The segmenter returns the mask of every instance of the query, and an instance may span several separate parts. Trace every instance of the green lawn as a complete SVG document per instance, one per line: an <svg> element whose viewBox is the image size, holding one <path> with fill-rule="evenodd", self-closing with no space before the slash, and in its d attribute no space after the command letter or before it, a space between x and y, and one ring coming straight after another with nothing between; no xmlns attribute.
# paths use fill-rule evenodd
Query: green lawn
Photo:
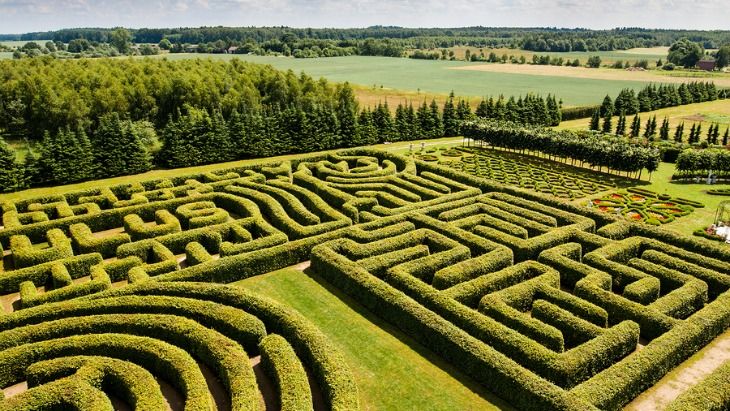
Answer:
<svg viewBox="0 0 730 411"><path fill-rule="evenodd" d="M302 71L314 77L324 77L332 81L341 82L348 81L355 84L401 90L410 90L433 93L448 93L453 90L458 96L473 96L524 95L528 93L552 94L561 98L566 105L576 105L599 104L605 94L616 95L623 88L640 88L647 83L639 81L604 80L521 74L458 70L451 70L451 68L484 63L474 63L459 61L430 61L398 58L358 56L308 59L299 59L271 56L204 54L167 54L156 57L164 57L171 60L197 58L229 59L236 58L257 63L270 64L276 68L298 72Z"/></svg>
<svg viewBox="0 0 730 411"><path fill-rule="evenodd" d="M411 410L452 411L511 409L507 405L434 354L387 323L372 314L351 299L332 287L314 273L288 269L247 279L233 284L274 299L299 311L320 329L341 350L354 373L359 390L363 410Z"/></svg>

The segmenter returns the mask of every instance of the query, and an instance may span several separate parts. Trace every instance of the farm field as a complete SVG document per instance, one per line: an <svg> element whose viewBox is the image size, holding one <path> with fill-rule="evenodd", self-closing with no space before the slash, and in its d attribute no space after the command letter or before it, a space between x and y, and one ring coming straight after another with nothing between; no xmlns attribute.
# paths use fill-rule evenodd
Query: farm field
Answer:
<svg viewBox="0 0 730 411"><path fill-rule="evenodd" d="M278 69L287 70L302 71L314 77L324 77L331 81L342 82L347 81L361 86L422 93L447 94L453 90L456 95L467 97L472 96L524 95L528 93L552 94L561 98L566 105L585 105L598 104L605 94L617 95L620 90L626 87L640 89L647 81L633 81L629 78L621 80L574 79L558 76L538 76L527 74L505 73L494 73L451 69L480 65L476 63L457 61L429 61L401 58L356 56L310 59L300 59L266 56L210 54L172 54L163 56L171 60L198 58L229 59L236 58L256 63L269 64Z"/></svg>
<svg viewBox="0 0 730 411"><path fill-rule="evenodd" d="M598 56L602 59L602 64L610 64L617 60L634 62L640 60L648 60L651 68L659 58L665 61L668 53L668 47L638 48L625 50L605 51L581 52L538 52L520 49L498 48L484 48L466 47L462 46L449 48L449 51L453 50L455 55L459 59L464 59L467 48L471 54L483 52L487 56L493 52L500 58L503 54L512 55L519 59L520 56L524 56L528 62L531 61L533 55L548 55L552 57L563 57L564 60L571 59L569 60L579 59L583 65L590 56Z"/></svg>
<svg viewBox="0 0 730 411"><path fill-rule="evenodd" d="M166 170L166 177L70 190L3 197L0 242L2 246L0 341L2 408L49 408L55 401L79 408L112 409L112 401L149 407L272 409L283 403L294 409L454 409L503 407L505 401L518 410L620 409L724 333L730 320L730 249L647 225L633 224L589 208L381 150L357 149L185 170ZM722 388L711 383L726 375L719 366L702 368L696 380L662 399L676 410L696 401L705 401ZM107 378L121 387L108 395ZM454 144L453 138L425 144Z"/></svg>

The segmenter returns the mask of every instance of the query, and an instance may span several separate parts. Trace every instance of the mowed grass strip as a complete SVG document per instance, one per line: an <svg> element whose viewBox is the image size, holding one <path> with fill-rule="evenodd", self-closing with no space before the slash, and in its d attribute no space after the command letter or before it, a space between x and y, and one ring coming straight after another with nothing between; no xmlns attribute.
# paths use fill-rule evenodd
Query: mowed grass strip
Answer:
<svg viewBox="0 0 730 411"><path fill-rule="evenodd" d="M368 311L353 300L331 286L310 270L304 272L289 268L240 281L233 284L271 298L295 309L304 315L325 334L343 353L349 366L353 370L359 390L363 410L409 410L452 411L512 409L508 405L462 374L443 360Z"/></svg>

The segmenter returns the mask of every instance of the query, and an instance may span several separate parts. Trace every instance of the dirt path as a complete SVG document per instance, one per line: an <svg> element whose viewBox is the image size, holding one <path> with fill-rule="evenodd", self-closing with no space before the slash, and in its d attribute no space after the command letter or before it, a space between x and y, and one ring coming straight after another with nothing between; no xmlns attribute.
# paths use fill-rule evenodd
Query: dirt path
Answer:
<svg viewBox="0 0 730 411"><path fill-rule="evenodd" d="M696 81L711 81L720 86L730 86L730 77L714 77L710 78L690 77L679 77L663 75L653 71L631 71L615 69L596 69L581 67L554 66L525 64L493 64L469 65L449 68L453 70L459 70L515 74L523 74L541 76L568 77L574 78L603 80L655 82L670 83L686 83Z"/></svg>
<svg viewBox="0 0 730 411"><path fill-rule="evenodd" d="M261 408L265 410L275 410L279 409L279 398L275 387L273 383L263 370L261 363L261 358L260 355L255 357L250 358L250 365L252 366L256 379L259 390Z"/></svg>
<svg viewBox="0 0 730 411"><path fill-rule="evenodd" d="M697 353L663 378L652 387L644 392L625 407L624 411L647 411L662 410L677 397L711 373L725 361L730 360L730 331L726 331Z"/></svg>

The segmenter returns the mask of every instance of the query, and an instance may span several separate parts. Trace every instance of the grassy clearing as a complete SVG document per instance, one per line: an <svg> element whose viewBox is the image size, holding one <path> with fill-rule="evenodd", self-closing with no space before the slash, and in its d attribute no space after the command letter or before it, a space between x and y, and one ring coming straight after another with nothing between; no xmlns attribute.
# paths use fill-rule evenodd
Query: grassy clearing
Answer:
<svg viewBox="0 0 730 411"><path fill-rule="evenodd" d="M655 115L659 123L666 117L669 119L671 128L670 137L673 136L674 128L680 123L685 122L685 140L686 140L692 123L702 123L702 127L705 133L708 129L709 125L713 123L717 123L726 126L730 126L730 101L726 100L716 100L716 101L700 103L662 109L651 112L641 113L639 115L642 120L642 129L645 125L646 120ZM560 129L589 129L590 119L587 118L562 122L557 128ZM631 124L633 116L627 117L627 124ZM721 126L721 137L725 129ZM706 136L703 134L702 139Z"/></svg>
<svg viewBox="0 0 730 411"><path fill-rule="evenodd" d="M206 54L170 54L153 57L174 60L196 58L209 58L227 60L237 58L255 63L270 64L276 68L286 70L302 71L316 78L323 77L331 81L342 82L346 81L363 86L396 90L407 90L423 93L447 94L452 90L459 96L473 96L524 95L528 93L554 94L563 100L566 105L578 105L599 104L605 94L617 95L622 88L641 88L646 82L642 81L620 80L576 79L567 77L551 76L538 76L525 74L480 72L474 71L450 70L451 68L480 64L460 61L431 61L400 58L357 56L310 59L299 59L269 56Z"/></svg>
<svg viewBox="0 0 730 411"><path fill-rule="evenodd" d="M325 334L343 353L348 364L354 372L363 410L486 410L509 409L507 405L441 359L387 323L381 320L325 282L316 273L286 269L237 282L233 284L276 300L297 310L304 315Z"/></svg>

